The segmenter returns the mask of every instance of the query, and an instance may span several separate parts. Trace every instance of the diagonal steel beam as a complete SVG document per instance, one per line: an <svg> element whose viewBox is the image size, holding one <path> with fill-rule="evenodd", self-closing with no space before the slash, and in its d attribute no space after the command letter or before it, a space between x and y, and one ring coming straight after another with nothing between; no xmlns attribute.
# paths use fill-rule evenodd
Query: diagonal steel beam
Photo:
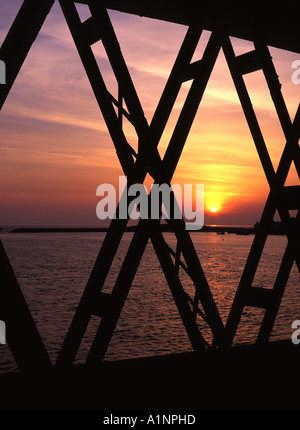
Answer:
<svg viewBox="0 0 300 430"><path fill-rule="evenodd" d="M46 372L52 369L52 364L39 333L31 314L19 284L2 243L0 240L0 278L1 282L0 295L0 319L4 321L7 327L7 341L18 367L21 372L26 373L31 373Z"/></svg>
<svg viewBox="0 0 300 430"><path fill-rule="evenodd" d="M0 49L0 60L4 61L6 68L6 84L0 86L0 109L1 109L9 93L26 57L40 30L45 20L53 5L55 0L25 0L18 13Z"/></svg>

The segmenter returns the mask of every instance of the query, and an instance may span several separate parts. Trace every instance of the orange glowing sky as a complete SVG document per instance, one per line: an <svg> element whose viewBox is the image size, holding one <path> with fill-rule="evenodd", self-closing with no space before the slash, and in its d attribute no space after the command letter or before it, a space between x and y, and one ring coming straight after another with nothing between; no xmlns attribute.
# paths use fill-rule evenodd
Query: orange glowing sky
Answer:
<svg viewBox="0 0 300 430"><path fill-rule="evenodd" d="M118 177L123 174L110 138L59 6L55 4L29 54L0 115L0 157L1 183L0 224L17 225L98 225L99 221L96 216L96 189L100 183L118 183ZM263 172L222 52L221 52L202 101L181 159L174 176L173 183L204 184L205 194L205 224L252 224L259 219L269 188ZM111 12L111 18L148 121L150 122L181 43L187 27ZM261 71L245 77L275 169L281 155L285 141ZM270 48L282 84L282 88L292 120L299 102L300 85L292 84L292 61L300 59L299 55ZM3 40L21 4L22 0L2 0L0 6L0 38ZM189 87L188 82L183 86L159 147L162 156ZM108 88L116 95L117 88L103 51L95 46ZM251 49L252 43L233 39L237 54ZM207 37L205 33L198 53L199 59ZM134 142L133 130L128 127L129 141ZM296 183L296 176L292 171L288 183ZM218 209L215 213L210 212L213 205Z"/></svg>

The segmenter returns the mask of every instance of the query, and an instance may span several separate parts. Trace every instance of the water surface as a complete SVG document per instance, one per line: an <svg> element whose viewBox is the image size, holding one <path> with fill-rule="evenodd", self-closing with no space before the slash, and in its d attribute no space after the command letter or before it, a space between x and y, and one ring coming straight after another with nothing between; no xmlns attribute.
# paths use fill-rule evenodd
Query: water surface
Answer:
<svg viewBox="0 0 300 430"><path fill-rule="evenodd" d="M89 276L104 237L105 233L34 233L32 234L4 234L0 235L30 309L52 361L55 361ZM110 346L105 359L110 360L187 351L191 350L190 344L168 286L165 280L152 246L149 242L132 286ZM219 235L215 233L191 233L195 247L223 321L225 323L254 236L238 236L233 234ZM281 339L290 338L292 332L291 325L293 321L300 318L299 298L300 282L299 272L293 267L272 335L272 339ZM259 287L272 288L287 241L284 236L269 236L253 285ZM246 308L242 318L242 323L235 339L235 343L250 343L255 341L264 311L256 308ZM110 291L133 234L125 233L113 266L106 282L104 291ZM98 317L93 317L76 358L76 363L82 363L85 359L94 333L99 321ZM7 345L1 345L0 372L16 369ZM190 280L182 271L181 278L187 291L193 291ZM175 250L175 240L173 234L165 233L166 240ZM210 340L210 333L205 324L200 323L201 330Z"/></svg>

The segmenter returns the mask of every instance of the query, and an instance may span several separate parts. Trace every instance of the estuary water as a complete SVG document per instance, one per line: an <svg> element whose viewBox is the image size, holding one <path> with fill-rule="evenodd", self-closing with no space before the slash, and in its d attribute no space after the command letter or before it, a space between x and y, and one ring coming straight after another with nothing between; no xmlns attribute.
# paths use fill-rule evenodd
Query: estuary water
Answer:
<svg viewBox="0 0 300 430"><path fill-rule="evenodd" d="M54 364L106 233L80 233L4 233L0 235L31 312L51 359ZM153 249L151 242L149 242L135 278L105 359L111 360L188 351L192 349L171 294ZM225 324L254 236L242 236L233 234L217 235L216 233L192 232L191 236L222 319ZM294 264L272 334L272 339L277 340L290 338L293 331L291 325L294 320L300 319L300 275ZM284 236L269 236L253 285L257 287L272 288L275 280L287 241ZM251 343L255 341L264 310L250 307L245 309L238 332L234 343ZM109 291L115 279L133 234L128 232L124 235L115 260L106 282L105 289ZM93 317L76 358L76 363L84 362L99 321L98 317ZM14 371L16 367L8 345L0 345L0 372ZM172 233L165 233L165 238L174 250L176 242ZM182 274L182 281L187 291L192 290L190 279ZM209 339L210 334L205 325L199 327Z"/></svg>

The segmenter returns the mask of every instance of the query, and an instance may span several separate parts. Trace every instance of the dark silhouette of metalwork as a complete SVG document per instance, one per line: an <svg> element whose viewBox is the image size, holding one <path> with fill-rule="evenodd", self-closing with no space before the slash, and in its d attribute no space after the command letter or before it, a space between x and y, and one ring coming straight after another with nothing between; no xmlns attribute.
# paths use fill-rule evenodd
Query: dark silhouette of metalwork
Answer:
<svg viewBox="0 0 300 430"><path fill-rule="evenodd" d="M225 332L225 344L231 345L244 307L251 306L266 309L257 339L257 343L268 342L294 260L300 272L299 221L300 197L300 186L284 186L293 160L300 180L300 152L299 148L300 120L300 104L293 123L290 118L281 91L281 86L267 46L260 40L255 42L255 50L236 58L228 37L227 37L222 46L249 126L263 168L270 187L270 191L239 285L227 322ZM283 153L276 172L275 171L266 146L248 93L242 75L259 69L263 71L286 141ZM273 289L251 287L257 269L275 214L277 210L285 230L288 240L286 249ZM295 224L292 220L288 210L298 210Z"/></svg>
<svg viewBox="0 0 300 430"><path fill-rule="evenodd" d="M18 282L4 248L0 240L0 257L1 277L0 300L0 319L5 322L7 329L7 333L6 340L16 361L18 367L21 372L30 372L34 373L42 371L47 372L52 368L52 364L48 355L36 326L26 302Z"/></svg>
<svg viewBox="0 0 300 430"><path fill-rule="evenodd" d="M270 188L270 192L226 323L224 327L191 238L183 220L169 219L169 227L175 234L177 242L176 250L171 249L163 235L159 220L140 220L110 294L102 290L129 220L114 219L111 223L57 360L56 367L63 369L72 365L92 315L99 316L99 326L86 361L88 367L97 366L104 357L145 249L150 238L194 351L203 351L213 348L226 348L231 346L245 306L261 307L266 310L256 343L268 342L294 260L300 271L300 227L299 218L300 186L286 187L285 182L293 160L300 179L300 152L299 148L300 120L300 104L293 122L289 116L281 91L281 86L267 45L300 52L298 29L293 23L297 13L286 13L289 1L284 11L268 10L267 21L264 7L258 15L254 3L247 11L247 18L240 2L224 2L217 9L208 2L200 6L194 1L186 1L184 9L179 1L146 3L141 1L87 0L83 1L59 0L60 4L97 101L106 123L129 186L135 183L143 183L147 174L151 175L156 183L170 184L219 52L223 49L235 86ZM151 122L147 122L106 8L114 9L187 25L187 32ZM25 0L18 16L0 50L0 58L7 64L7 86L0 86L0 107L4 103L15 78L54 1ZM286 141L282 157L275 173L243 76L257 70L263 70ZM273 289L255 288L252 284L276 209L284 227L288 242ZM23 299L16 299L21 292L2 246L1 269L10 273L3 289L2 309L6 301L13 310L14 300L19 301L20 312L18 319L24 321L24 330L31 333L32 356L42 357L36 367L46 369L50 366L42 343L32 321L29 321L27 305ZM181 86L184 81L191 81L191 86L163 158L159 154L157 147L170 115ZM118 84L118 100L109 93L93 53L91 46L101 40ZM256 48L252 51L236 57L229 35L252 40ZM203 29L212 30L211 35L201 60L191 62ZM138 139L138 151L134 150L127 141L123 128L124 117L134 126ZM21 368L29 370L33 367L26 360L25 353L17 348L19 334L15 333L10 342ZM179 275L179 268L183 269L195 288L193 298L186 292ZM88 5L92 16L81 23L75 3ZM200 330L197 318L201 318L209 327L211 336L207 339ZM296 221L292 223L289 212L292 208L298 210ZM23 36L23 22L30 22L30 32ZM279 22L283 31L278 31L273 22ZM6 294L10 288L12 296L7 301ZM291 7L296 8L294 2L290 2Z"/></svg>

